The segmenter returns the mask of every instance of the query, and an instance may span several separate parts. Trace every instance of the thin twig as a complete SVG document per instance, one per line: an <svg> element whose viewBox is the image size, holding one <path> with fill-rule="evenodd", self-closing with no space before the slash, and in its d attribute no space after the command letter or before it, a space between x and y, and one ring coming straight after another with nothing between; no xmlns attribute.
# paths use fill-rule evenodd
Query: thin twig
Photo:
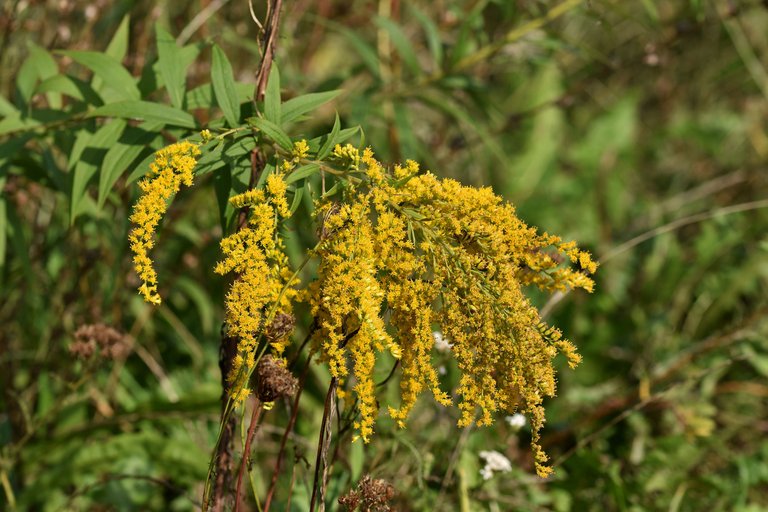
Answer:
<svg viewBox="0 0 768 512"><path fill-rule="evenodd" d="M453 475L454 470L459 457L467 441L473 425L471 423L469 426L465 427L459 439L451 456L447 470L442 482L439 494L435 504L435 510L438 510L444 498L447 487L448 484Z"/></svg>
<svg viewBox="0 0 768 512"><path fill-rule="evenodd" d="M244 447L240 469L238 475L235 498L235 512L239 512L241 503L241 491L243 475L248 471L248 462L250 458L251 448L251 444L263 410L261 400L257 397L255 401L250 423ZM253 497L258 501L258 496Z"/></svg>
<svg viewBox="0 0 768 512"><path fill-rule="evenodd" d="M622 244L611 250L600 258L600 262L604 263L646 241L662 234L667 233L688 225L712 218L728 215L741 212L764 208L768 208L768 199L764 199L716 209L681 218L641 234Z"/></svg>
<svg viewBox="0 0 768 512"><path fill-rule="evenodd" d="M268 512L270 507L279 476L284 456L288 438L293 430L298 415L299 405L299 401L304 387L310 364L312 358L308 355L300 380L299 386L294 399L291 416L282 436L281 442L270 484L265 500L263 511Z"/></svg>
<svg viewBox="0 0 768 512"><path fill-rule="evenodd" d="M257 84L254 99L256 101L263 101L276 49L276 44L279 27L280 16L282 8L282 0L271 0L268 4L268 10L264 25L264 37L262 46L263 52L261 63L258 71L256 77Z"/></svg>
<svg viewBox="0 0 768 512"><path fill-rule="evenodd" d="M200 27L204 25L209 18L230 1L228 0L214 0L203 9L189 22L176 39L176 43L183 46Z"/></svg>
<svg viewBox="0 0 768 512"><path fill-rule="evenodd" d="M318 512L324 512L325 508L325 496L327 483L328 463L327 458L331 440L333 418L336 412L336 390L338 382L336 377L332 377L326 397L323 416L318 443L312 494L310 504L310 512L314 512L315 508L316 498L319 503L318 508Z"/></svg>
<svg viewBox="0 0 768 512"><path fill-rule="evenodd" d="M598 259L601 265L604 264L623 253L634 248L644 242L666 233L674 231L683 227L713 218L757 209L768 208L768 199L764 199L745 203L741 203L696 214L678 219L645 232L611 249ZM559 291L553 294L545 305L540 309L540 316L543 318L550 314L554 307L568 295L571 290L563 292Z"/></svg>
<svg viewBox="0 0 768 512"><path fill-rule="evenodd" d="M262 24L259 20L255 13L255 11L253 5L253 0L249 0L248 2L249 10L250 15L255 24L258 26L260 31L261 31L265 30Z"/></svg>

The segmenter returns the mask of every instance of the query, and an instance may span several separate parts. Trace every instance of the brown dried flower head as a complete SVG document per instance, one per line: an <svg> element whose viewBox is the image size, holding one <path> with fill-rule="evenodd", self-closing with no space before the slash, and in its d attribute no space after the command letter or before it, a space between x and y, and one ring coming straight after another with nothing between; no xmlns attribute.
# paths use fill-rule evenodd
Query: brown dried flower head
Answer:
<svg viewBox="0 0 768 512"><path fill-rule="evenodd" d="M356 490L352 490L347 494L339 498L338 502L349 511L353 511L360 507L361 512L389 512L391 508L388 503L395 497L395 488L390 483L383 479L374 479L369 475L365 475L360 481Z"/></svg>
<svg viewBox="0 0 768 512"><path fill-rule="evenodd" d="M258 397L263 402L271 402L279 398L293 395L297 387L298 383L297 379L292 375L285 365L284 361L275 358L270 355L265 355L260 361L257 367L258 387Z"/></svg>
<svg viewBox="0 0 768 512"><path fill-rule="evenodd" d="M282 340L292 332L295 325L295 318L290 314L281 312L281 313L276 314L272 322L267 329L266 334L268 340L272 343Z"/></svg>
<svg viewBox="0 0 768 512"><path fill-rule="evenodd" d="M69 349L70 353L81 359L88 359L97 352L105 359L117 359L125 356L130 349L125 336L114 328L101 323L96 324L85 324L79 327L75 333L75 342L70 345Z"/></svg>

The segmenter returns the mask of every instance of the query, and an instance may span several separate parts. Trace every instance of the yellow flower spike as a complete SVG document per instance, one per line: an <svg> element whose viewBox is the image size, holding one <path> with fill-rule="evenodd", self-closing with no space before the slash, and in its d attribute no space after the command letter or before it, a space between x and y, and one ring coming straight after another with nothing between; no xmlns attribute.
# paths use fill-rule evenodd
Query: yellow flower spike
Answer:
<svg viewBox="0 0 768 512"><path fill-rule="evenodd" d="M332 157L341 161L347 165L353 170L358 170L361 158L359 152L359 150L350 144L343 145L337 144L334 148L331 154Z"/></svg>
<svg viewBox="0 0 768 512"><path fill-rule="evenodd" d="M182 184L191 186L193 178L193 171L200 153L199 146L188 141L181 141L155 152L155 160L150 166L150 175L140 182L139 186L143 193L135 205L130 220L135 226L129 235L130 247L134 255L134 263L136 271L142 281L139 291L146 301L157 306L162 302L157 290L157 276L148 252L154 245L154 236L156 228L166 211L170 200L179 190Z"/></svg>
<svg viewBox="0 0 768 512"><path fill-rule="evenodd" d="M290 216L289 208L286 197L287 185L282 175L283 174L272 173L267 177L266 184L267 190L271 196L270 201L280 216L284 218Z"/></svg>
<svg viewBox="0 0 768 512"><path fill-rule="evenodd" d="M234 208L242 208L246 206L251 206L262 202L266 199L263 191L258 189L252 189L240 194L230 197L229 202Z"/></svg>
<svg viewBox="0 0 768 512"><path fill-rule="evenodd" d="M294 143L292 154L293 158L298 161L307 157L310 149L306 140L302 139Z"/></svg>

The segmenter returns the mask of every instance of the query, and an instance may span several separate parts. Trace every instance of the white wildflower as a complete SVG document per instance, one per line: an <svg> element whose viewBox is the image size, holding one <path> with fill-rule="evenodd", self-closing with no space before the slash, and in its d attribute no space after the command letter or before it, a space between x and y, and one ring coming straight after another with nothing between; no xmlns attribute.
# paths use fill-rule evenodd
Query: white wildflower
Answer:
<svg viewBox="0 0 768 512"><path fill-rule="evenodd" d="M447 337L444 337L440 331L434 331L433 335L435 342L434 346L437 351L443 353L449 352L452 348L453 344L449 342Z"/></svg>
<svg viewBox="0 0 768 512"><path fill-rule="evenodd" d="M514 415L508 416L504 420L515 430L519 430L526 425L526 418L523 414L519 413L515 413Z"/></svg>
<svg viewBox="0 0 768 512"><path fill-rule="evenodd" d="M479 471L484 480L488 480L492 477L494 472L507 472L511 471L512 467L510 460L505 457L504 455L497 451L480 451L479 456L485 460L485 466Z"/></svg>

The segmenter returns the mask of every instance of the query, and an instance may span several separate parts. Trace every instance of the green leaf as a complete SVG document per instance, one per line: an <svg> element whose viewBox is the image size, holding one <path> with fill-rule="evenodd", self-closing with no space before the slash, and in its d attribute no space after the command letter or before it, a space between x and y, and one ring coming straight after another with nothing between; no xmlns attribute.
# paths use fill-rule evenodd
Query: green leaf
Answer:
<svg viewBox="0 0 768 512"><path fill-rule="evenodd" d="M336 144L340 144L345 142L361 131L360 126L348 128L340 130L336 139ZM307 142L310 148L310 152L317 154L323 142L328 140L330 134L325 136L313 138Z"/></svg>
<svg viewBox="0 0 768 512"><path fill-rule="evenodd" d="M422 74L421 68L412 45L400 26L390 19L376 16L374 21L376 25L388 32L395 47L402 60L415 76Z"/></svg>
<svg viewBox="0 0 768 512"><path fill-rule="evenodd" d="M259 130L270 139L275 142L284 149L288 151L292 150L293 145L288 135L278 126L263 118L254 117L248 119L248 122Z"/></svg>
<svg viewBox="0 0 768 512"><path fill-rule="evenodd" d="M161 77L171 100L173 106L180 109L183 103L185 88L185 69L182 65L180 54L180 49L176 43L175 38L159 25L155 26L158 55L158 63Z"/></svg>
<svg viewBox="0 0 768 512"><path fill-rule="evenodd" d="M107 151L102 164L102 169L99 175L98 208L101 209L111 189L128 166L140 155L162 127L162 123L156 122L144 122L137 128L128 128L120 141L116 143Z"/></svg>
<svg viewBox="0 0 768 512"><path fill-rule="evenodd" d="M0 116L7 116L12 115L18 113L18 109L11 103L2 96L0 94Z"/></svg>
<svg viewBox="0 0 768 512"><path fill-rule="evenodd" d="M217 317L213 307L213 302L207 289L202 286L195 280L185 276L181 276L178 280L175 281L174 286L178 291L186 295L195 305L197 309L197 317L201 324L204 333L211 333L214 328L214 324L213 319Z"/></svg>
<svg viewBox="0 0 768 512"><path fill-rule="evenodd" d="M70 200L70 225L72 225L80 211L81 204L88 183L99 168L107 150L116 143L126 125L126 121L118 119L108 122L90 136L83 135L88 132L82 132L78 139L86 142L76 145L70 158L70 167L75 161L72 177L72 184Z"/></svg>
<svg viewBox="0 0 768 512"><path fill-rule="evenodd" d="M42 81L35 90L39 93L57 92L71 97L94 106L102 105L102 101L98 94L89 84L79 79L66 75L56 75Z"/></svg>
<svg viewBox="0 0 768 512"><path fill-rule="evenodd" d="M155 157L154 152L150 152L139 164L137 164L131 172L126 179L126 183L130 184L147 174L150 164L154 161Z"/></svg>
<svg viewBox="0 0 768 512"><path fill-rule="evenodd" d="M119 62L123 60L127 53L129 42L129 16L127 15L123 17L123 18L118 28L112 38L105 52L110 57Z"/></svg>
<svg viewBox="0 0 768 512"><path fill-rule="evenodd" d="M203 108L207 109L214 106L214 96L212 84L208 83L197 87L187 92L186 97L186 105L188 110ZM251 101L253 96L254 88L253 84L237 82L235 84L238 104Z"/></svg>
<svg viewBox="0 0 768 512"><path fill-rule="evenodd" d="M509 159L507 155L501 147L496 137L481 123L477 119L470 115L465 107L457 102L453 97L440 91L420 91L415 94L419 99L436 110L444 113L471 128L476 133L483 144L502 166L504 173L509 166Z"/></svg>
<svg viewBox="0 0 768 512"><path fill-rule="evenodd" d="M288 174L285 179L286 184L290 184L300 180L308 177L318 172L320 168L319 164L312 163L299 167Z"/></svg>
<svg viewBox="0 0 768 512"><path fill-rule="evenodd" d="M15 259L20 261L24 279L28 282L32 282L36 275L32 268L29 249L30 243L23 228L27 223L20 218L14 207L6 208L7 225L7 238L11 245Z"/></svg>
<svg viewBox="0 0 768 512"><path fill-rule="evenodd" d="M32 62L37 69L37 76L42 80L49 78L58 74L59 70L58 64L48 51L38 45L30 44L30 55L27 59Z"/></svg>
<svg viewBox="0 0 768 512"><path fill-rule="evenodd" d="M380 79L379 57L377 52L373 46L359 36L357 32L350 29L336 22L325 21L324 23L334 30L341 34L358 54L364 66L368 68L370 72L375 78Z"/></svg>
<svg viewBox="0 0 768 512"><path fill-rule="evenodd" d="M327 139L326 142L322 145L317 154L317 159L322 160L327 157L338 142L339 135L340 129L340 120L337 111L335 118L334 124L332 130Z"/></svg>
<svg viewBox="0 0 768 512"><path fill-rule="evenodd" d="M215 145L210 144L203 153L195 168L195 175L201 175L212 171L226 164L222 159L222 156L224 148L224 144L220 143Z"/></svg>
<svg viewBox="0 0 768 512"><path fill-rule="evenodd" d="M462 18L462 23L457 36L456 36L450 48L449 62L448 67L452 67L471 52L473 48L473 35L477 29L478 19L482 13L483 4L479 3Z"/></svg>
<svg viewBox="0 0 768 512"><path fill-rule="evenodd" d="M349 447L349 455L350 477L352 482L356 482L360 479L364 467L365 457L364 443L357 442L351 444Z"/></svg>
<svg viewBox="0 0 768 512"><path fill-rule="evenodd" d="M35 85L37 82L37 71L34 65L30 59L24 61L16 74L16 90L18 94L16 102L19 103L19 99L25 105L28 103L35 91Z"/></svg>
<svg viewBox="0 0 768 512"><path fill-rule="evenodd" d="M269 77L265 93L264 104L264 118L278 126L281 126L281 101L280 76L277 66L273 64L271 68Z"/></svg>
<svg viewBox="0 0 768 512"><path fill-rule="evenodd" d="M140 100L140 93L135 80L125 68L121 65L119 61L104 53L92 51L58 51L63 55L68 56L77 62L93 71L95 76L99 77L103 81L104 85L113 94L101 94L105 101L116 100ZM101 88L94 87L98 90Z"/></svg>
<svg viewBox="0 0 768 512"><path fill-rule="evenodd" d="M0 135L2 135L18 131L31 129L39 125L40 123L33 119L27 118L22 118L18 113L4 118L0 123Z"/></svg>
<svg viewBox="0 0 768 512"><path fill-rule="evenodd" d="M18 71L16 77L16 83L17 89L24 104L28 104L35 91L35 87L39 80L44 80L58 74L58 65L51 55L44 49L32 43L29 43L29 54Z"/></svg>
<svg viewBox="0 0 768 512"><path fill-rule="evenodd" d="M219 218L222 232L226 232L228 222L227 220L234 210L228 199L229 199L230 191L232 187L232 174L231 169L228 165L223 171L215 173L213 177L214 189L219 209Z"/></svg>
<svg viewBox="0 0 768 512"><path fill-rule="evenodd" d="M88 117L108 116L129 119L140 119L150 121L158 121L167 124L192 129L196 129L196 123L194 117L190 114L184 111L165 105L144 101L124 101L106 105L93 110L88 113Z"/></svg>
<svg viewBox="0 0 768 512"><path fill-rule="evenodd" d="M285 124L293 121L299 118L303 115L316 109L320 106L332 100L342 92L341 90L335 90L331 91L306 94L286 101L282 106L282 123Z"/></svg>
<svg viewBox="0 0 768 512"><path fill-rule="evenodd" d="M412 129L413 123L410 116L413 111L406 102L395 102L394 107L394 120L397 131L400 148L400 153L411 158L415 158L417 150L417 139L414 135Z"/></svg>
<svg viewBox="0 0 768 512"><path fill-rule="evenodd" d="M10 138L0 143L0 177L4 177L5 166L13 157L18 155L26 143L32 137L31 133L26 135L17 137Z"/></svg>
<svg viewBox="0 0 768 512"><path fill-rule="evenodd" d="M297 187L294 193L293 199L291 203L289 211L291 215L297 210L301 203L302 198L304 190L304 187Z"/></svg>
<svg viewBox="0 0 768 512"><path fill-rule="evenodd" d="M213 45L213 50L211 76L214 94L219 106L222 110L227 121L231 128L239 126L240 110L235 85L232 68L224 52L217 45Z"/></svg>
<svg viewBox="0 0 768 512"><path fill-rule="evenodd" d="M7 215L6 211L7 207L7 194L0 194L0 269L4 266L5 262L7 239ZM2 190L5 184L6 179L3 176L0 180L0 190Z"/></svg>
<svg viewBox="0 0 768 512"><path fill-rule="evenodd" d="M412 6L409 3L409 11L417 20L421 25L424 30L428 45L434 61L436 69L434 71L442 67L443 59L443 47L439 29L432 19L417 8Z"/></svg>

